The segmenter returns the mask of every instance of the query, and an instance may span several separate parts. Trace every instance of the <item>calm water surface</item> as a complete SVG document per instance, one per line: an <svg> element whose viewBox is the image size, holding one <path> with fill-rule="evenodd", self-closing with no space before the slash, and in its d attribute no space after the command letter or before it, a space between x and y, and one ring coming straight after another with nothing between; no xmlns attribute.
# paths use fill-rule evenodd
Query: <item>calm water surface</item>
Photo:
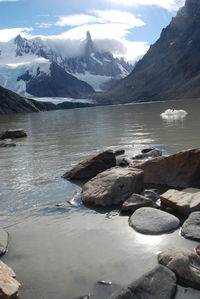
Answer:
<svg viewBox="0 0 200 299"><path fill-rule="evenodd" d="M98 107L70 110L4 116L0 116L0 131L10 128L24 128L28 134L28 138L17 141L18 147L1 149L0 154L0 223L10 234L9 252L2 259L14 269L22 286L19 294L21 299L74 299L89 293L96 299L108 298L111 293L123 285L129 283L156 265L156 252L168 247L183 247L193 249L197 243L186 240L179 236L179 231L167 235L157 236L145 236L135 232L128 224L128 216L118 216L117 211L113 211L109 214L105 211L97 211L88 209L82 205L78 208L67 205L63 208L55 205L70 199L76 191L81 191L80 187L61 178L62 174L82 159L89 155L108 148L123 147L130 156L138 154L141 149L148 146L155 146L163 149L165 153L172 153L189 148L200 147L199 130L199 121L200 101L178 101L178 102ZM159 114L169 108L184 109L189 113L184 120L171 121L162 120ZM176 298L188 298L197 299L200 295L198 291L179 287ZM107 287L97 284L98 280L113 280L113 286Z"/></svg>

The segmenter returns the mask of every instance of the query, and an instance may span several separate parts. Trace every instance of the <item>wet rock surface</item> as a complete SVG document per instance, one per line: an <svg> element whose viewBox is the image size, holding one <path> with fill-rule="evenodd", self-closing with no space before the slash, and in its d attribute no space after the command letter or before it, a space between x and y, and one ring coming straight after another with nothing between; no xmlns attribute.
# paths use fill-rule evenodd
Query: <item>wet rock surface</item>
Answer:
<svg viewBox="0 0 200 299"><path fill-rule="evenodd" d="M114 167L101 173L89 181L83 186L82 193L82 199L84 203L89 204L107 207L114 205L117 205L124 202L131 194L136 193L140 193L143 189L143 171L136 169L131 169L118 167Z"/></svg>
<svg viewBox="0 0 200 299"><path fill-rule="evenodd" d="M165 267L161 266L157 266L151 271L144 275L140 278L126 287L118 291L111 296L110 299L168 299L173 298L176 292L176 278L173 272Z"/></svg>
<svg viewBox="0 0 200 299"><path fill-rule="evenodd" d="M158 260L160 264L164 265L174 272L177 278L178 283L184 286L193 288L198 289L200 290L200 256L199 256L194 252L184 249L179 248L177 249L168 249L158 254Z"/></svg>
<svg viewBox="0 0 200 299"><path fill-rule="evenodd" d="M89 157L78 164L72 169L71 170L66 172L63 176L63 178L73 180L79 180L90 179L94 177L98 174L112 167L116 166L116 159L114 154L112 150L108 150L93 156Z"/></svg>
<svg viewBox="0 0 200 299"><path fill-rule="evenodd" d="M18 297L17 296L18 290L20 286L20 283L15 279L16 275L15 275L14 271L1 261L0 262L0 298L4 299L11 298L13 299Z"/></svg>
<svg viewBox="0 0 200 299"><path fill-rule="evenodd" d="M162 151L158 149L154 148L155 149L147 149L142 150L142 154L139 154L131 158L134 160L141 159L153 158L157 157L162 156Z"/></svg>
<svg viewBox="0 0 200 299"><path fill-rule="evenodd" d="M144 207L146 208L141 208L135 211L131 217L130 220L130 225L137 231L144 234L161 234L169 232L174 230L178 228L180 224L180 222L178 218L170 214L160 210L148 207Z"/></svg>
<svg viewBox="0 0 200 299"><path fill-rule="evenodd" d="M6 139L13 139L27 137L27 133L22 129L10 129L0 134L0 138L1 140Z"/></svg>
<svg viewBox="0 0 200 299"><path fill-rule="evenodd" d="M194 240L196 241L200 241L200 212L192 212L189 217L184 223L181 230L181 235L188 239Z"/></svg>
<svg viewBox="0 0 200 299"><path fill-rule="evenodd" d="M145 207L154 207L154 202L150 199L141 195L133 193L125 202L124 202L121 208L121 211L124 212L133 212L140 208Z"/></svg>
<svg viewBox="0 0 200 299"><path fill-rule="evenodd" d="M188 216L191 212L198 211L200 210L200 189L196 189L196 192L194 192L194 188L192 192L180 191L173 189L169 189L167 192L163 193L160 197L162 203L167 206L173 209L179 213Z"/></svg>

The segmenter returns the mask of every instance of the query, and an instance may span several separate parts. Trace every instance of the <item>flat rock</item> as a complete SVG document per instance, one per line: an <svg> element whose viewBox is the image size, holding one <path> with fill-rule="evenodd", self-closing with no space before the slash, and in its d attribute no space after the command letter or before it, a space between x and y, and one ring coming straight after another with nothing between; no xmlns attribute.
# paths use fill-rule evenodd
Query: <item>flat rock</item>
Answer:
<svg viewBox="0 0 200 299"><path fill-rule="evenodd" d="M189 217L184 223L181 230L181 235L188 239L194 240L196 241L200 241L200 212L192 212Z"/></svg>
<svg viewBox="0 0 200 299"><path fill-rule="evenodd" d="M115 166L116 166L116 159L114 154L112 150L108 150L103 152L96 155L90 157L84 160L78 164L72 169L71 170L66 172L62 177L66 179L75 180L81 180L90 179L94 177L98 174L106 170Z"/></svg>
<svg viewBox="0 0 200 299"><path fill-rule="evenodd" d="M154 206L154 202L150 199L141 195L134 193L124 202L121 208L121 211L123 212L129 211L133 212L140 208L145 207L152 207Z"/></svg>
<svg viewBox="0 0 200 299"><path fill-rule="evenodd" d="M158 259L159 263L166 266L167 267L172 271L175 273L178 283L184 286L193 288L198 289L200 289L200 256L199 256L192 251L184 249L179 248L177 249L168 249L160 253L159 252Z"/></svg>
<svg viewBox="0 0 200 299"><path fill-rule="evenodd" d="M11 298L17 298L18 288L19 290L20 284L15 278L16 276L14 272L14 271L1 261L0 262L0 298L4 299Z"/></svg>
<svg viewBox="0 0 200 299"><path fill-rule="evenodd" d="M91 204L106 207L114 205L118 205L124 202L131 194L136 193L140 193L143 189L143 171L136 169L131 169L118 167L114 167L101 173L83 185L82 194L82 201L87 204Z"/></svg>
<svg viewBox="0 0 200 299"><path fill-rule="evenodd" d="M139 209L134 212L130 219L130 225L137 231L144 234L161 234L169 232L174 230L178 228L180 224L180 222L178 218L170 214L160 210L148 207L144 207Z"/></svg>
<svg viewBox="0 0 200 299"><path fill-rule="evenodd" d="M165 157L159 157L145 161L139 162L137 161L132 163L132 167L136 167L140 169L144 170L144 182L148 184L161 185L166 185L172 187L180 188L195 187L200 187L200 181L199 177L200 169L200 148L196 149L192 149L184 151Z"/></svg>
<svg viewBox="0 0 200 299"><path fill-rule="evenodd" d="M118 291L111 296L110 299L169 299L173 298L176 292L176 278L173 272L165 267L159 265L149 272L137 280L126 287Z"/></svg>
<svg viewBox="0 0 200 299"><path fill-rule="evenodd" d="M8 234L5 230L1 229L0 230L0 256L6 253L8 244Z"/></svg>
<svg viewBox="0 0 200 299"><path fill-rule="evenodd" d="M161 195L160 196L161 201L165 206L169 206L170 207L179 213L188 216L191 212L198 211L200 210L200 188L199 191L195 193L193 188L193 192L178 191L178 190L173 189L169 189L169 190Z"/></svg>
<svg viewBox="0 0 200 299"><path fill-rule="evenodd" d="M10 129L0 134L0 139L11 139L20 138L27 137L27 133L22 129Z"/></svg>

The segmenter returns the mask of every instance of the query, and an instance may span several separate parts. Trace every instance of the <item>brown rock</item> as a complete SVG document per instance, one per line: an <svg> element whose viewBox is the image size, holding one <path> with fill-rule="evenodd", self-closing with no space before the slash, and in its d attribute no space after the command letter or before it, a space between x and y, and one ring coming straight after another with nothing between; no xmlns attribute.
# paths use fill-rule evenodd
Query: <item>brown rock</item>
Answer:
<svg viewBox="0 0 200 299"><path fill-rule="evenodd" d="M114 205L118 205L122 203L133 193L140 193L143 189L143 171L136 169L131 169L118 167L114 167L99 174L84 185L82 191L82 201L87 204L91 204L106 207Z"/></svg>
<svg viewBox="0 0 200 299"><path fill-rule="evenodd" d="M97 174L102 172L112 167L116 166L116 159L114 154L112 150L108 150L98 154L90 157L84 160L78 164L72 169L71 170L66 172L62 177L66 179L75 180L79 180L90 179L96 176Z"/></svg>
<svg viewBox="0 0 200 299"><path fill-rule="evenodd" d="M160 199L162 203L166 206L170 207L179 213L188 216L191 212L198 211L200 210L200 188L199 190L198 188L199 192L190 192L180 191L173 189L169 189L169 190L161 195L160 194Z"/></svg>
<svg viewBox="0 0 200 299"><path fill-rule="evenodd" d="M124 202L121 208L121 211L123 212L129 211L133 212L138 209L142 207L154 207L154 202L150 199L144 196L134 193Z"/></svg>
<svg viewBox="0 0 200 299"><path fill-rule="evenodd" d="M186 187L200 187L200 149L192 149L184 151L165 157L160 157L152 159L139 163L138 160L135 164L134 161L130 167L136 167L140 169L144 170L144 182L149 184L164 185L183 188Z"/></svg>
<svg viewBox="0 0 200 299"><path fill-rule="evenodd" d="M4 299L11 298L17 298L17 295L20 284L15 278L16 275L15 275L14 271L1 261L0 262L0 298Z"/></svg>

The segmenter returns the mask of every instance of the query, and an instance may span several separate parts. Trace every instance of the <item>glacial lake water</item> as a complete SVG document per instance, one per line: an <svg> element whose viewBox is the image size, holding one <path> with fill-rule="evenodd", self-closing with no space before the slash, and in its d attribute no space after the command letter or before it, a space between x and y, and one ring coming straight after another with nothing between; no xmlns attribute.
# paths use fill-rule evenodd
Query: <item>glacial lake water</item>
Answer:
<svg viewBox="0 0 200 299"><path fill-rule="evenodd" d="M108 148L124 148L128 154L133 156L139 153L142 148L154 146L163 149L165 153L173 153L184 149L200 147L199 129L200 119L200 101L195 100L137 104L86 108L71 110L0 116L0 132L9 128L24 128L28 134L27 138L19 140L16 148L0 148L0 224L10 233L8 253L1 259L16 271L17 278L22 284L19 294L20 299L74 299L90 293L94 299L107 299L112 292L134 280L157 265L156 253L168 247L183 247L193 250L197 243L181 237L178 230L173 233L159 236L148 236L137 233L128 225L128 216L119 216L116 210L109 212L89 209L83 206L75 207L68 205L64 208L55 205L69 200L76 191L80 191L81 187L61 178L63 173L85 157ZM162 120L160 114L169 108L186 110L188 114L183 120ZM200 297L200 291L178 287L176 298L191 299L196 299ZM98 284L98 280L110 280L114 283L111 287Z"/></svg>

